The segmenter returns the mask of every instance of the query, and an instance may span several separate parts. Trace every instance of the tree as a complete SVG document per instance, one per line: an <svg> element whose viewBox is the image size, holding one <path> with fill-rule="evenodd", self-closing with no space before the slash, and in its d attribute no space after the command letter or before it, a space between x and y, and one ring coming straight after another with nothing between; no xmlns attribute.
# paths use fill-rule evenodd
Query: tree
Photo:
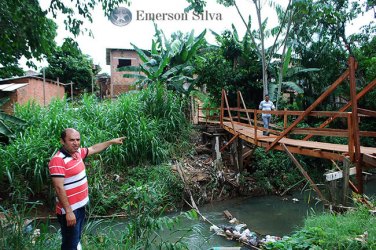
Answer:
<svg viewBox="0 0 376 250"><path fill-rule="evenodd" d="M41 9L37 0L32 0L28 1L22 0L0 0L1 5L0 20L0 73L1 73L0 77L9 77L12 75L18 75L21 73L18 66L18 60L23 56L27 59L35 58L36 59L41 59L43 55L49 55L53 49L55 45L54 39L56 35L56 25L52 20L47 18L45 12ZM30 60L27 65L32 66L32 64Z"/></svg>
<svg viewBox="0 0 376 250"><path fill-rule="evenodd" d="M198 86L205 86L210 95L220 101L221 90L226 89L229 96L229 102L236 100L236 95L237 91L241 91L244 95L245 101L249 107L254 107L258 104L259 96L262 95L262 81L261 62L254 47L251 42L248 33L241 40L235 26L232 26L232 31L228 30L224 31L221 35L214 33L218 45L207 46L195 60L195 66L198 77Z"/></svg>
<svg viewBox="0 0 376 250"><path fill-rule="evenodd" d="M47 57L47 59L49 66L45 68L45 73L47 78L54 79L60 78L58 80L64 83L68 83L72 82L75 84L73 86L75 90L80 91L87 90L91 89L92 83L92 78L101 70L98 67L94 67L92 59L87 55L83 54L78 45L73 39L67 37L61 47L58 47L52 55Z"/></svg>
<svg viewBox="0 0 376 250"><path fill-rule="evenodd" d="M125 77L138 79L135 84L142 86L161 83L166 85L168 89L172 89L179 93L189 93L192 89L196 80L194 79L193 75L194 73L193 60L199 48L206 42L204 37L206 33L206 29L196 37L194 35L194 30L188 34L184 34L180 32L173 33L170 40L167 39L162 31L155 24L155 34L152 43L152 47L150 51L144 51L132 44L142 61L141 66L129 66L120 68L119 70L126 71L130 71L133 73L128 73L123 75ZM133 72L143 72L141 73L134 73Z"/></svg>
<svg viewBox="0 0 376 250"><path fill-rule="evenodd" d="M0 16L0 77L8 77L12 75L18 75L21 73L17 62L24 56L28 61L27 66L35 66L31 59L41 60L44 56L50 56L54 49L55 45L56 30L57 26L52 19L46 18L50 12L54 18L59 14L66 15L65 22L66 28L75 36L87 30L82 28L85 20L92 22L91 14L97 4L101 5L104 11L105 15L109 15L111 10L121 3L129 3L129 0L93 0L89 1L71 0L51 0L48 10L44 11L41 8L38 0L0 0L1 11Z"/></svg>
<svg viewBox="0 0 376 250"><path fill-rule="evenodd" d="M367 37L367 38L375 36L374 23L367 24L367 31L364 35L346 36L346 29L348 24L355 18L365 11L367 7L364 2L343 0L344 1L326 0L305 0L296 2L291 37L294 42L292 46L295 58L299 59L298 66L306 68L321 68L319 74L300 74L304 89L305 95L301 97L302 108L309 106L327 87L331 83L337 79L342 72L347 69L348 58L350 54L357 56L354 52L359 45L358 39ZM345 85L341 85L334 94L344 97L348 96L349 92ZM331 98L322 104L321 108L326 110L335 108Z"/></svg>
<svg viewBox="0 0 376 250"><path fill-rule="evenodd" d="M283 68L286 53L290 46L293 50L292 53L296 57L296 47L304 48L311 45L315 36L328 37L328 42L332 42L339 45L345 44L351 55L351 45L345 35L345 28L352 20L368 9L375 7L375 1L371 0L359 2L353 1L345 0L338 1L334 0L326 1L328 0L289 0L286 8L282 9L277 3L277 1L268 1L275 9L279 19L279 25L271 30L266 29L268 19L262 19L262 1L258 0L251 0L254 5L257 17L257 30L251 29L251 20L246 21L239 8L236 0L217 0L226 7L233 6L237 9L238 13L246 27L252 41L258 51L258 55L262 63L263 81L263 91L265 94L268 90L268 81L273 77L269 77L269 65L274 61L279 61L280 70L278 75L274 75L278 80L280 90L283 79ZM187 10L203 11L206 4L206 0L187 0L190 5ZM265 45L265 40L270 34L274 41L273 45L268 48ZM278 53L282 47L282 54Z"/></svg>
<svg viewBox="0 0 376 250"><path fill-rule="evenodd" d="M281 42L279 39L283 30L290 19L291 11L290 12L292 0L288 0L288 5L285 11L283 11L284 14L278 26L270 30L267 29L267 23L268 19L262 19L262 10L263 6L260 0L252 0L253 5L254 4L257 16L257 22L258 26L256 30L252 30L251 16L249 14L249 19L250 20L246 21L237 4L235 0L218 0L218 2L227 7L234 6L242 20L247 29L247 32L257 51L257 55L258 55L262 65L262 76L263 90L264 96L268 91L268 72L270 64L274 58L275 53L278 51L281 43L286 42L286 38L283 38ZM206 5L206 1L204 0L197 1L193 0L187 0L191 4L186 10L194 9L195 11L202 12L205 5ZM266 40L271 34L274 39L273 45L269 48L266 48ZM280 9L282 8L279 5L271 1L271 5L276 6ZM286 30L288 31L284 34L287 38L289 29Z"/></svg>

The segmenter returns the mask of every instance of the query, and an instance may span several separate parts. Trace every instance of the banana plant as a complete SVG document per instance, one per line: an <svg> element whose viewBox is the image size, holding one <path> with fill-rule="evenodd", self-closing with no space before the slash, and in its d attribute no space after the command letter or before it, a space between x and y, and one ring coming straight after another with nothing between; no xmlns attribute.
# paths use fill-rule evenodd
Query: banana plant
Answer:
<svg viewBox="0 0 376 250"><path fill-rule="evenodd" d="M12 138L14 137L14 133L10 126L10 125L15 126L21 126L26 124L27 123L23 120L11 115L9 115L2 111L0 111L0 137ZM1 98L0 101L0 107L2 106L10 100L10 98L8 97L6 98Z"/></svg>
<svg viewBox="0 0 376 250"><path fill-rule="evenodd" d="M304 94L304 90L298 80L294 80L298 74L316 72L320 70L319 68L306 68L298 66L291 66L291 58L292 50L293 49L289 48L285 56L281 66L281 69L275 73L277 77L278 81L277 83L269 83L268 90L269 95L271 100L276 100L276 107L278 110L278 105L282 90L282 88L289 88L300 94Z"/></svg>
<svg viewBox="0 0 376 250"><path fill-rule="evenodd" d="M123 75L124 77L137 79L135 83L136 85L143 86L151 84L165 84L168 89L172 89L180 93L188 93L192 90L195 80L193 77L194 71L194 67L191 59L196 55L198 50L205 42L206 29L195 38L193 30L188 34L186 34L179 32L172 34L171 41L166 38L162 30L159 30L155 23L155 33L154 38L152 41L152 46L150 51L143 50L132 44L133 47L139 56L142 62L139 66L129 66L120 68L119 70L131 72Z"/></svg>

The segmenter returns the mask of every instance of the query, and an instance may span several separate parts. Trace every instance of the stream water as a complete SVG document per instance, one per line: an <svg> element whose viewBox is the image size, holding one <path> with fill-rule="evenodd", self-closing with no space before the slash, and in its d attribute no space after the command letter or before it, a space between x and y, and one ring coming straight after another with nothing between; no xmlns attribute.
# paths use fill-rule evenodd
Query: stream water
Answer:
<svg viewBox="0 0 376 250"><path fill-rule="evenodd" d="M209 221L218 226L225 225L230 225L228 221L225 217L223 211L227 210L242 223L246 224L249 229L262 235L267 235L282 236L290 234L303 224L304 219L310 212L320 213L323 209L321 203L316 205L311 203L309 206L306 200L301 193L296 195L283 198L276 196L270 196L234 199L210 204L200 207L200 211ZM186 228L191 227L194 229L185 240L189 245L191 249L210 249L211 247L226 246L238 246L237 242L226 240L224 237L218 236L209 230L210 224L201 220L197 221L186 220L182 223Z"/></svg>
<svg viewBox="0 0 376 250"><path fill-rule="evenodd" d="M312 191L307 191L302 193L298 192L291 196L279 197L281 196L266 196L260 197L238 198L225 201L216 202L199 207L201 214L206 217L209 221L218 226L225 225L230 225L223 212L227 210L242 223L246 224L248 228L252 231L262 235L269 235L280 236L289 235L302 226L307 215L311 213L320 213L324 210L322 203L317 203L312 196ZM165 241L174 242L184 236L184 241L188 244L190 249L209 249L213 247L224 247L239 246L239 243L227 240L223 237L217 235L209 230L210 224L201 220L191 220L183 218L180 224L172 231L165 230L160 233ZM376 193L376 180L368 182L365 186L365 194L374 197ZM119 220L110 222L114 231L118 227L119 233L124 227L125 221ZM104 225L110 225L106 223L93 230L95 231L102 231ZM175 216L178 214L171 214L168 216Z"/></svg>
<svg viewBox="0 0 376 250"><path fill-rule="evenodd" d="M208 204L203 206L199 207L201 214L205 216L209 221L218 226L230 224L225 217L223 212L227 210L242 223L245 223L250 230L259 234L264 235L284 236L289 235L295 231L300 227L303 226L304 220L310 213L320 213L324 210L322 203L318 203L312 198L313 191L304 192L297 192L290 196L281 197L279 196L271 196L240 198ZM164 239L173 242L183 235L185 236L184 242L188 243L190 249L208 249L221 246L224 247L239 246L238 242L226 240L224 237L216 235L209 230L210 224L201 220L192 220L184 219L178 227L178 230L185 230L191 228L192 230L187 233L179 232L161 232ZM373 197L376 193L376 180L365 183L365 194Z"/></svg>
<svg viewBox="0 0 376 250"><path fill-rule="evenodd" d="M241 223L246 224L248 228L252 231L262 235L267 235L282 236L290 234L300 226L302 226L305 217L312 212L319 213L323 210L322 203L315 205L315 200L311 200L309 205L307 201L309 196L307 192L305 194L297 193L292 196L281 197L277 196L252 197L246 198L238 198L224 201L216 202L199 207L201 214L207 218L212 223L218 226L227 225L231 225L225 217L223 211L228 210ZM239 242L226 240L224 237L216 235L209 230L210 224L201 220L190 220L183 217L180 223L172 231L164 230L159 233L165 241L174 242L183 237L185 243L187 243L190 249L209 249L213 247L228 247L239 246ZM120 232L124 226L122 221L116 221L111 230L117 231L116 226ZM168 216L176 216L176 213Z"/></svg>

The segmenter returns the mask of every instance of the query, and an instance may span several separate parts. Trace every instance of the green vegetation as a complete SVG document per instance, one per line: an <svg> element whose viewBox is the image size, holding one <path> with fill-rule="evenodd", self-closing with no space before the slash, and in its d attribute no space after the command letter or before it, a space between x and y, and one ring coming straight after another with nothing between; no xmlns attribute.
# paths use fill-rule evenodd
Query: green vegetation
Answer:
<svg viewBox="0 0 376 250"><path fill-rule="evenodd" d="M144 199L148 194L149 190L144 190L137 187L132 191L134 200L131 206L130 203L126 206L143 208L141 213L130 213L126 220L114 222L110 220L94 220L89 217L88 221L84 228L81 242L83 249L184 249L188 249L187 245L182 241L184 237L174 241L165 241L158 233L162 230L170 230L172 234L176 226L178 226L183 217L190 219L197 219L199 215L194 211L184 212L177 216L173 217L166 216L157 218L154 213L155 205L151 200ZM61 240L60 237L60 232L52 229L49 223L37 223L34 221L25 227L25 220L31 216L34 208L41 204L33 203L25 203L23 204L13 205L11 209L4 211L6 220L0 220L0 249L39 249L43 250L56 249L60 249Z"/></svg>
<svg viewBox="0 0 376 250"><path fill-rule="evenodd" d="M302 177L299 171L295 171L295 167L291 161L284 152L270 152L266 154L264 148L256 148L254 155L255 159L252 165L252 170L254 171L251 176L255 179L256 183L256 187L261 189L266 193L277 193L282 192L297 182L302 179ZM294 168L294 171L291 170Z"/></svg>
<svg viewBox="0 0 376 250"><path fill-rule="evenodd" d="M151 247L167 249L184 249L188 248L181 242L166 242L156 233L163 228L171 229L179 222L179 218L162 217L163 213L173 210L181 201L182 185L180 180L171 170L169 160L180 157L191 150L189 139L191 128L184 115L186 107L185 101L163 86L154 85L139 92L129 93L121 96L115 101L100 102L92 96L84 95L79 103L69 103L65 100L56 100L48 108L43 108L33 103L16 107L16 115L27 122L26 128L16 130L15 137L11 144L0 147L1 163L0 176L4 189L1 190L1 197L10 197L4 200L3 209L6 220L0 220L0 249L58 249L60 244L59 233L50 232L49 226L33 224L31 228L41 228L40 236L34 237L33 232L25 232L24 219L36 216L35 211L41 206L53 207L54 193L51 186L47 165L49 159L60 146L59 137L62 130L67 127L73 127L81 132L82 146L87 146L119 136L127 136L126 142L120 147L111 147L101 154L90 158L86 161L91 201L88 207L89 218L93 215L126 214L127 223L123 225L121 231L107 227L105 235L95 232L102 222L97 220L88 223L82 244L84 248L108 249L108 247L118 246L127 249L147 249ZM191 218L197 216L192 211L184 214ZM7 221L15 222L8 225Z"/></svg>
<svg viewBox="0 0 376 250"><path fill-rule="evenodd" d="M361 249L375 249L376 245L376 229L374 225L376 222L376 218L370 213L366 207L360 206L354 211L350 211L343 214L333 214L329 213L318 215L312 215L306 219L304 227L293 234L289 237L284 237L283 240L268 244L264 247L267 249L350 249L354 250Z"/></svg>
<svg viewBox="0 0 376 250"><path fill-rule="evenodd" d="M185 103L177 96L163 87L157 85L142 91L121 96L117 101L100 103L91 96L83 96L82 101L76 104L70 104L65 101L55 101L47 108L42 108L34 104L16 108L16 115L28 122L28 127L23 131L18 131L16 138L10 145L0 147L0 179L5 188L0 191L4 194L10 194L11 201L19 198L36 197L43 195L51 196L47 164L50 158L60 146L59 137L62 130L67 127L75 127L81 134L82 146L87 146L119 136L127 136L126 143L121 147L111 147L101 154L87 160L88 170L99 176L93 177L94 185L97 177L100 186L103 176L117 174L123 176L133 167L138 165L159 164L178 156L183 152L190 149L188 138L190 131L190 126L184 115Z"/></svg>
<svg viewBox="0 0 376 250"><path fill-rule="evenodd" d="M14 116L7 114L1 110L0 111L0 142L7 142L9 139L14 137L14 132L12 128L21 127L19 126L25 125L25 121ZM0 106L1 106L8 102L10 98L0 98Z"/></svg>
<svg viewBox="0 0 376 250"><path fill-rule="evenodd" d="M279 110L285 108L303 110L313 103L346 68L349 55L354 55L359 65L357 73L357 85L360 89L375 78L375 26L373 22L361 28L357 34L346 37L346 25L370 8L375 7L375 1L354 2L346 1L291 1L285 10L275 1L270 1L275 8L278 24L274 27L268 27L268 20L264 19L260 1L252 0L251 4L257 11L257 28L250 22L243 21L248 31L241 40L235 27L216 36L218 46L208 45L205 40L205 31L197 36L175 32L169 41L155 25L156 32L150 51L143 51L133 45L144 63L139 67L129 67L123 69L144 74L127 74L123 76L137 78L141 86L149 86L141 91L124 94L115 101L100 102L93 96L84 95L79 102L55 101L47 109L32 103L16 109L16 116L26 121L26 127L7 127L9 122L21 122L0 113L1 134L13 136L10 145L0 145L0 195L4 200L4 215L15 225L1 224L0 249L45 249L58 248L59 242L58 234L50 233L47 226L42 227L41 234L34 243L32 234L24 232L24 219L30 216L39 204L31 202L40 200L44 206L52 207L54 197L48 173L47 162L60 145L58 136L65 127L73 127L81 132L83 147L120 136L127 136L126 144L118 147L111 147L101 154L91 157L87 161L91 201L88 211L89 215L116 213L126 213L128 222L121 230L109 228L104 236L100 233L91 234L100 222L96 221L88 224L83 243L85 248L103 248L147 249L151 247L167 249L186 248L181 242L167 243L156 233L161 227L171 228L179 220L167 218L154 219L181 202L182 184L171 171L170 162L193 148L188 139L191 129L185 116L188 105L182 97L191 94L202 99L206 107L219 102L221 89L227 90L231 107L236 100L235 93L242 91L248 108L256 108L266 90L275 95ZM80 52L74 40L68 40L58 49L53 40L56 35L56 24L45 16L50 12L55 18L59 11L67 16L65 25L75 36L82 31L83 21L73 18L75 10L85 19L92 21L91 10L100 3L106 14L119 3L128 3L128 0L95 0L87 2L72 0L73 9L59 0L52 2L48 10L44 12L37 1L2 1L3 10L0 14L0 77L14 76L21 73L17 63L22 56L29 60L47 57L50 65L46 72L49 77L77 83L78 89L85 89L93 72L90 59ZM374 230L371 225L375 222L364 207L340 216L331 214L309 217L304 228L282 241L265 246L270 249L365 249L374 247ZM279 193L300 182L302 178L285 154L280 152L265 153L263 149L256 149L249 173L254 180L255 188L267 193ZM349 96L348 85L344 84L320 105L319 110L337 110ZM328 161L297 156L304 168L314 169L313 180L319 180L328 165ZM361 108L375 109L376 89L359 102ZM187 9L204 10L206 0L186 0L192 5ZM362 130L375 130L375 119L369 117L360 125ZM309 118L298 125L307 127L319 124L324 118ZM238 8L234 0L219 0L222 5ZM346 142L346 138L322 137L323 141ZM362 138L363 145L375 145L375 138ZM347 126L339 119L331 124L332 129ZM192 91L195 86L206 88L209 98L198 90ZM265 38L272 38L275 42L269 49L265 45ZM289 99L278 99L285 90L291 94ZM366 231L369 235L367 241L361 242ZM217 187L212 181L207 187Z"/></svg>
<svg viewBox="0 0 376 250"><path fill-rule="evenodd" d="M99 5L106 16L110 16L110 11L121 3L129 4L129 0L95 0L87 2L78 0L62 1L51 1L49 6L45 9L42 9L40 1L34 0L0 0L0 4L2 8L0 15L0 26L2 31L0 34L0 78L4 78L23 74L23 70L20 69L18 60L24 56L28 61L27 66L35 66L32 59L42 60L45 57L53 54L56 44L54 40L57 35L57 25L54 20L59 15L63 16L65 28L76 37L80 34L84 33L92 35L85 27L85 21L92 22L92 14L95 7ZM54 19L46 17L51 13Z"/></svg>
<svg viewBox="0 0 376 250"><path fill-rule="evenodd" d="M204 37L206 33L206 30L196 37L194 35L194 31L187 34L180 32L173 33L171 36L171 40L166 39L163 31L158 29L157 25L155 23L155 33L154 38L152 41L152 47L150 51L142 50L135 45L132 45L143 63L138 66L129 66L118 69L133 72L130 74L125 74L122 76L129 78L135 78L138 80L133 84L143 87L152 84L162 84L166 85L168 89L174 90L175 92L183 94L184 93L189 94L193 88L196 81L192 74L194 74L193 59L202 45L206 42Z"/></svg>
<svg viewBox="0 0 376 250"><path fill-rule="evenodd" d="M85 90L87 92L91 91L92 85L92 81L94 81L94 76L101 70L98 65L94 65L93 60L87 55L83 54L79 47L77 42L70 38L66 38L61 46L56 47L54 53L48 56L47 59L49 65L45 69L45 74L46 78L56 80L58 77L60 82L64 83L68 83L72 82L74 83L73 87L75 91L79 91L81 92ZM70 85L65 86L67 92L71 91L70 90Z"/></svg>

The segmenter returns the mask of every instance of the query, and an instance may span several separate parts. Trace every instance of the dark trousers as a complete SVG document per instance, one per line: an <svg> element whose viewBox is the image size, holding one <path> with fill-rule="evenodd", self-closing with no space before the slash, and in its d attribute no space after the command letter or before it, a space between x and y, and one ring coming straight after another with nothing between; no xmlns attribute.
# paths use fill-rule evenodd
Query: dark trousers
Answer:
<svg viewBox="0 0 376 250"><path fill-rule="evenodd" d="M66 215L57 215L57 217L61 227L62 242L61 249L64 250L76 250L79 243L81 239L81 234L85 219L85 207L81 207L73 211L76 217L76 225L72 227L67 227Z"/></svg>

